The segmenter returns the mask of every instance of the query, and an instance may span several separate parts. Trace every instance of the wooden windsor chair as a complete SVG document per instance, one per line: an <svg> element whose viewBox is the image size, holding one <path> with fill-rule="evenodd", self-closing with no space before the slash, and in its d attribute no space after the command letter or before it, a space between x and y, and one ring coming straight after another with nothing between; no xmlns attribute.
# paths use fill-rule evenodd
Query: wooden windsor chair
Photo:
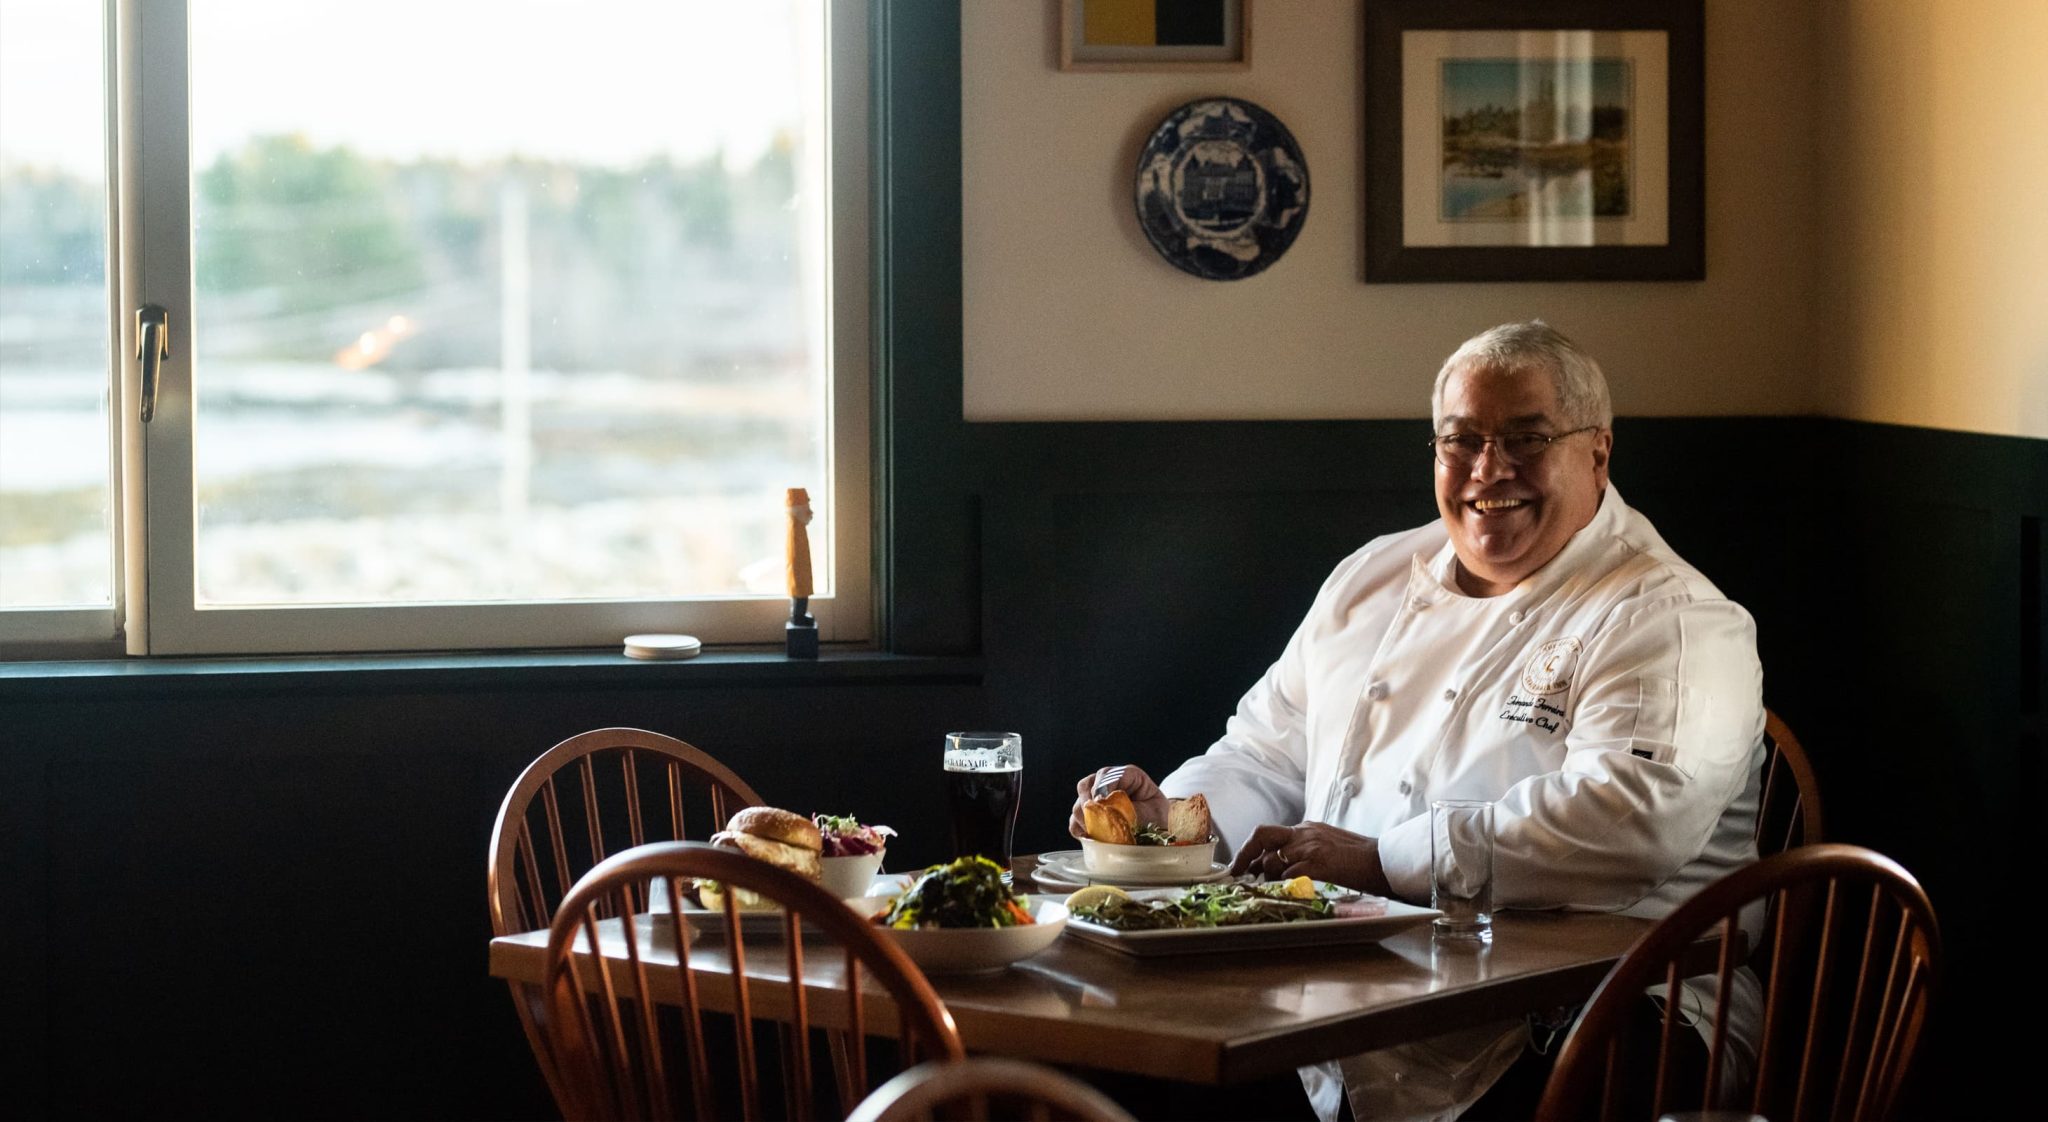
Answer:
<svg viewBox="0 0 2048 1122"><path fill-rule="evenodd" d="M1676 1108L1747 1109L1779 1122L1809 1119L1887 1119L1894 1112L1926 1021L1938 977L1941 954L1937 916L1919 883L1892 859L1855 845L1798 846L1738 870L1705 888L1658 923L1609 972L1565 1042L1536 1113L1545 1122L1615 1117L1621 1086L1630 1070L1652 1071L1644 1051L1654 1045L1654 1078L1648 1118ZM1762 944L1767 973L1755 1076L1747 1104L1722 1102L1721 1067L1729 1061L1727 993L1740 957L1739 915L1745 905L1767 898L1781 902ZM1722 996L1700 1087L1668 1086L1675 1033L1695 1031L1680 1024L1683 1002L1671 999L1658 1019L1642 996L1647 987L1662 982L1676 995L1683 950L1718 926L1722 949L1717 976ZM1782 906L1790 898L1806 898L1807 907Z"/></svg>
<svg viewBox="0 0 2048 1122"><path fill-rule="evenodd" d="M1769 856L1797 845L1814 845L1824 841L1824 818L1818 782L1809 756L1789 727L1776 713L1766 709L1766 748L1758 813L1754 836L1760 857Z"/></svg>
<svg viewBox="0 0 2048 1122"><path fill-rule="evenodd" d="M1101 1092L1050 1067L1016 1060L978 1057L955 1063L925 1063L905 1071L878 1088L849 1115L847 1122L925 1122L940 1117L950 1120L1030 1119L1036 1122L1135 1122L1132 1116Z"/></svg>
<svg viewBox="0 0 2048 1122"><path fill-rule="evenodd" d="M599 864L569 892L549 929L542 1035L556 1060L565 1114L572 1118L679 1118L713 1118L808 1117L817 1097L811 1051L812 1029L828 1027L840 1117L867 1095L870 977L894 1005L903 1061L959 1062L965 1056L952 1017L917 967L887 936L814 882L735 851L695 842L663 842L628 850ZM659 881L672 901L681 899L692 878L715 879L727 889L715 932L698 932L676 908L646 916L607 919ZM756 1012L770 1010L782 1024L780 1103L767 1097L753 1031ZM704 1015L712 1004L732 1013L736 1079L720 1082L711 1074ZM766 933L742 923L736 889L746 889L781 907L770 949L757 946ZM674 984L650 984L649 961L682 965ZM827 952L820 939L838 945L840 956ZM593 946L605 948L598 956L576 950ZM750 940L764 953L749 959Z"/></svg>
<svg viewBox="0 0 2048 1122"><path fill-rule="evenodd" d="M659 733L633 728L603 728L575 735L551 747L522 772L503 801L492 834L486 887L494 937L546 928L577 879L613 852L652 841L706 837L722 828L733 812L764 800L728 767L692 745ZM510 983L514 1003L537 1062L558 1102L563 1101L553 1064L536 1025L542 991L517 981Z"/></svg>

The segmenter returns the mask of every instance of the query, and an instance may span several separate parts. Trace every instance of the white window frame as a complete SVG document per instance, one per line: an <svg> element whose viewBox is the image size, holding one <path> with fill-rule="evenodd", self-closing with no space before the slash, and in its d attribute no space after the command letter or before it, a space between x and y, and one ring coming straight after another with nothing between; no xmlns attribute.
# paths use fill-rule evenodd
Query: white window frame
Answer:
<svg viewBox="0 0 2048 1122"><path fill-rule="evenodd" d="M188 54L158 45L187 43L187 0L108 0L110 131L110 311L118 363L108 446L116 464L118 588L113 609L7 612L0 620L0 645L33 654L67 641L86 654L118 641L129 655L246 654L615 646L634 632L688 632L708 643L779 643L791 605L784 595L591 601L305 606L201 607L196 602L194 573L193 404ZM828 1L829 212L832 242L826 299L831 343L828 457L831 516L812 526L813 559L832 592L808 602L823 641L861 643L872 636L868 136L869 29L865 4ZM140 370L134 355L134 310L152 302L168 311L172 349L160 372L154 421L139 423Z"/></svg>

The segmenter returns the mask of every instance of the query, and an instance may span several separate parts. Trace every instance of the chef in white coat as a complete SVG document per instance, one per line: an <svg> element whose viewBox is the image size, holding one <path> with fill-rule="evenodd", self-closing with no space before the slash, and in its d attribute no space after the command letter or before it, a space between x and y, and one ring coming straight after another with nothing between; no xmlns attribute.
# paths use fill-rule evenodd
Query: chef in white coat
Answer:
<svg viewBox="0 0 2048 1122"><path fill-rule="evenodd" d="M1235 871L1312 877L1426 904L1430 894L1429 804L1436 799L1483 799L1495 803L1497 908L1593 910L1659 918L1707 883L1756 857L1752 839L1764 720L1752 618L1677 555L1609 483L1612 411L1599 365L1546 323L1499 326L1466 342L1441 367L1433 396L1436 522L1372 541L1337 565L1279 659L1242 698L1221 739L1157 783L1134 766L1117 778L1147 820L1163 821L1166 797L1204 793ZM1301 1069L1310 1100L1322 1118L1335 1119L1347 1098L1355 1118L1452 1119L1465 1110L1522 1054L1531 1034L1518 1019ZM1742 974L1731 1000L1731 1036L1753 1038L1754 979ZM1714 1009L1695 981L1686 1006ZM1097 778L1079 784L1077 815Z"/></svg>

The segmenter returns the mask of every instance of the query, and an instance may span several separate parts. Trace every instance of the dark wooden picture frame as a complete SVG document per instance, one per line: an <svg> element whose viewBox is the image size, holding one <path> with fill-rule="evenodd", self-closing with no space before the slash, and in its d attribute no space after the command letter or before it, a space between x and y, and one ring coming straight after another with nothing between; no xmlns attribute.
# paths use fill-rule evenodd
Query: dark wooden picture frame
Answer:
<svg viewBox="0 0 2048 1122"><path fill-rule="evenodd" d="M1631 280L1698 280L1704 278L1704 0L1667 0L1657 3L1604 0L1375 0L1364 7L1365 280L1370 283ZM1587 183L1599 183L1604 159L1629 168L1624 185L1609 196L1590 186L1581 197L1597 217L1579 216L1580 221L1606 221L1599 208L1612 206L1627 218L1662 204L1663 240L1622 244L1447 243L1447 238L1484 239L1522 219L1513 209L1528 202L1513 195L1473 206L1483 219L1444 215L1450 191L1444 143L1405 135L1404 120L1443 120L1449 96L1449 68L1427 98L1411 106L1403 101L1417 86L1404 75L1404 33L1449 33L1440 41L1484 43L1487 37L1466 34L1531 31L1643 32L1629 41L1653 42L1660 34L1665 88L1649 90L1666 112L1636 120L1633 100L1620 116L1623 132L1607 154L1585 154L1599 146L1589 139L1580 143ZM1518 62L1481 48L1469 61L1447 51L1445 60L1487 65ZM1662 138L1662 151L1635 162L1645 132ZM1423 218L1410 213L1410 201L1436 199L1438 214ZM1537 157L1508 156L1516 182ZM1503 178L1500 166L1485 166L1468 182L1485 190L1478 177ZM1636 190L1638 169L1653 186L1660 178L1662 191ZM1604 107L1587 104L1584 119L1591 127ZM1561 111L1547 86L1543 105L1552 115ZM1633 83L1634 61L1613 64ZM1426 171L1417 156L1426 142L1432 154ZM1510 106L1518 121L1526 106Z"/></svg>

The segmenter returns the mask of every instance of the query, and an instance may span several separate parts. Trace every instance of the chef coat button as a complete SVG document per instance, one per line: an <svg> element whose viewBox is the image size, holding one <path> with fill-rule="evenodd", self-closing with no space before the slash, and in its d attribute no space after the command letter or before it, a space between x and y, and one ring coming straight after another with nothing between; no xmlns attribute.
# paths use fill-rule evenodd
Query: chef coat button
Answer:
<svg viewBox="0 0 2048 1122"><path fill-rule="evenodd" d="M1340 789L1343 796L1348 799L1356 796L1359 790L1359 783L1355 777L1343 780Z"/></svg>
<svg viewBox="0 0 2048 1122"><path fill-rule="evenodd" d="M1388 686L1383 682L1374 682L1368 687L1367 694L1369 698L1376 701L1385 699L1390 692Z"/></svg>
<svg viewBox="0 0 2048 1122"><path fill-rule="evenodd" d="M1443 700L1450 702L1455 700L1457 696L1457 690L1454 688L1446 688L1443 693Z"/></svg>
<svg viewBox="0 0 2048 1122"><path fill-rule="evenodd" d="M1415 611L1422 611L1427 609L1431 606L1431 602L1426 599L1418 597L1411 601L1411 608Z"/></svg>
<svg viewBox="0 0 2048 1122"><path fill-rule="evenodd" d="M1510 613L1509 618L1510 625L1517 625L1523 621L1524 617L1524 612L1517 610Z"/></svg>
<svg viewBox="0 0 2048 1122"><path fill-rule="evenodd" d="M1409 795L1412 791L1412 784L1406 780L1401 780L1398 785L1398 791L1404 796Z"/></svg>

